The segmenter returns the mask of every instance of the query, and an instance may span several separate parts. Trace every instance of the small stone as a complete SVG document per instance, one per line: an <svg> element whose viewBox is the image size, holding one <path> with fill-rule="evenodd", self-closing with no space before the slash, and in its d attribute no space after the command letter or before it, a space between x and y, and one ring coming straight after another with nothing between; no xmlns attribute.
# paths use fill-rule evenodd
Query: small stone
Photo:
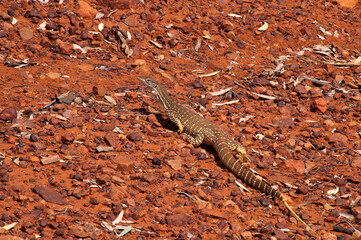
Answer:
<svg viewBox="0 0 361 240"><path fill-rule="evenodd" d="M308 188L305 186L302 185L298 187L297 191L302 194L307 194L308 192Z"/></svg>
<svg viewBox="0 0 361 240"><path fill-rule="evenodd" d="M115 163L118 165L118 169L122 171L128 172L132 170L133 170L134 164L134 160L128 155L122 154L124 155L119 155L114 158L113 161Z"/></svg>
<svg viewBox="0 0 361 240"><path fill-rule="evenodd" d="M67 144L67 145L73 143L75 139L75 136L70 134L65 134L67 135L63 135L61 138L62 143Z"/></svg>
<svg viewBox="0 0 361 240"><path fill-rule="evenodd" d="M25 27L21 27L19 30L19 34L22 39L22 40L26 41L30 40L33 36L33 30L28 26L23 26Z"/></svg>
<svg viewBox="0 0 361 240"><path fill-rule="evenodd" d="M140 141L142 138L141 134L140 134L136 132L131 132L131 133L127 135L127 137L130 141L137 142L135 141Z"/></svg>
<svg viewBox="0 0 361 240"><path fill-rule="evenodd" d="M282 146L277 146L275 149L275 153L282 157L286 159L293 159L293 157L289 150L286 147Z"/></svg>
<svg viewBox="0 0 361 240"><path fill-rule="evenodd" d="M84 17L82 18L86 18L93 19L95 17L98 12L97 10L92 7L86 2L82 0L78 0L79 8L77 12L78 12L79 16Z"/></svg>
<svg viewBox="0 0 361 240"><path fill-rule="evenodd" d="M78 224L74 224L70 226L69 227L70 233L71 233L75 236L79 238L84 238L88 236L89 236L89 232L88 234L84 229L84 227Z"/></svg>
<svg viewBox="0 0 361 240"><path fill-rule="evenodd" d="M105 143L108 145L114 147L112 148L116 148L120 142L118 136L113 132L107 132L104 138Z"/></svg>
<svg viewBox="0 0 361 240"><path fill-rule="evenodd" d="M331 233L324 233L323 235L322 233L321 239L324 240L336 240L338 239L337 236Z"/></svg>
<svg viewBox="0 0 361 240"><path fill-rule="evenodd" d="M49 77L51 79L56 79L62 76L60 75L62 74L55 72L49 72L46 74L48 78Z"/></svg>
<svg viewBox="0 0 361 240"><path fill-rule="evenodd" d="M154 174L149 173L145 173L144 175L143 173L142 180L147 182L151 184L153 184L157 183L158 179Z"/></svg>
<svg viewBox="0 0 361 240"><path fill-rule="evenodd" d="M326 112L327 108L328 108L327 105L327 101L323 98L316 98L316 100L315 98L311 104L311 110L313 111L317 111L317 110L321 112L322 113Z"/></svg>
<svg viewBox="0 0 361 240"><path fill-rule="evenodd" d="M79 64L81 65L77 65L76 67L85 72L91 71L94 70L95 66L94 68L94 65L90 64Z"/></svg>
<svg viewBox="0 0 361 240"><path fill-rule="evenodd" d="M340 198L336 198L335 205L337 206L341 206L347 208L349 208L350 205L348 200Z"/></svg>
<svg viewBox="0 0 361 240"><path fill-rule="evenodd" d="M243 231L245 232L241 232L242 239L253 239L253 236L251 232L249 231Z"/></svg>
<svg viewBox="0 0 361 240"><path fill-rule="evenodd" d="M275 233L275 237L279 240L284 240L289 239L288 234L284 232L279 229L278 229L273 233Z"/></svg>
<svg viewBox="0 0 361 240"><path fill-rule="evenodd" d="M150 114L149 116L148 114L147 120L151 123L157 126L161 126L161 125L158 121L155 115L156 114Z"/></svg>
<svg viewBox="0 0 361 240"><path fill-rule="evenodd" d="M168 160L167 163L172 169L178 171L182 169L182 160L177 158L178 159L172 160Z"/></svg>
<svg viewBox="0 0 361 240"><path fill-rule="evenodd" d="M99 200L93 197L91 198L90 199L90 203L92 203L94 205L98 205L99 204Z"/></svg>
<svg viewBox="0 0 361 240"><path fill-rule="evenodd" d="M13 120L17 118L17 112L16 108L12 107L8 107L10 108L6 108L0 112L0 120L5 121L9 121Z"/></svg>
<svg viewBox="0 0 361 240"><path fill-rule="evenodd" d="M62 205L66 205L67 203L62 197L59 193L51 188L43 186L36 185L33 189L35 193L36 193L44 199L45 201Z"/></svg>
<svg viewBox="0 0 361 240"><path fill-rule="evenodd" d="M186 225L188 220L188 216L186 214L180 213L181 214L176 214L168 215L165 217L167 224L170 225L178 227L182 227Z"/></svg>
<svg viewBox="0 0 361 240"><path fill-rule="evenodd" d="M59 162L61 159L59 155L52 155L54 156L45 157L41 159L41 163L44 165L50 164L52 163Z"/></svg>
<svg viewBox="0 0 361 240"><path fill-rule="evenodd" d="M0 181L3 182L8 182L9 180L9 175L6 170L7 169L2 169L4 168L0 169Z"/></svg>
<svg viewBox="0 0 361 240"><path fill-rule="evenodd" d="M310 90L310 94L312 98L318 98L323 96L321 91L320 88L311 88Z"/></svg>
<svg viewBox="0 0 361 240"><path fill-rule="evenodd" d="M32 17L41 18L42 16L42 15L39 9L40 8L34 8L32 9L27 11L24 16L27 18L34 18Z"/></svg>
<svg viewBox="0 0 361 240"><path fill-rule="evenodd" d="M304 162L300 160L286 159L284 162L287 168L293 169L298 173L304 173L305 171L305 166Z"/></svg>
<svg viewBox="0 0 361 240"><path fill-rule="evenodd" d="M346 143L348 140L348 138L344 135L340 133L334 133L330 136L329 141L330 142L341 142Z"/></svg>
<svg viewBox="0 0 361 240"><path fill-rule="evenodd" d="M60 52L66 55L70 55L72 52L73 46L74 45L66 42L61 41L60 39L56 39L55 43L59 46L60 50Z"/></svg>
<svg viewBox="0 0 361 240"><path fill-rule="evenodd" d="M93 86L93 87L92 91L95 96L104 97L106 93L106 89L102 86L100 85L96 85L98 86Z"/></svg>
<svg viewBox="0 0 361 240"><path fill-rule="evenodd" d="M212 209L210 209L204 208L206 209L202 209L201 212L204 216L215 218L227 220L229 218L230 214L229 212L225 212Z"/></svg>
<svg viewBox="0 0 361 240"><path fill-rule="evenodd" d="M361 157L356 157L352 159L351 163L351 167L356 168L360 168L361 170Z"/></svg>
<svg viewBox="0 0 361 240"><path fill-rule="evenodd" d="M64 110L66 107L65 105L60 103L57 103L53 105L53 110L56 111Z"/></svg>
<svg viewBox="0 0 361 240"><path fill-rule="evenodd" d="M138 94L137 93L132 91L128 91L127 93L126 91L125 97L132 99L134 99L134 100L138 98Z"/></svg>

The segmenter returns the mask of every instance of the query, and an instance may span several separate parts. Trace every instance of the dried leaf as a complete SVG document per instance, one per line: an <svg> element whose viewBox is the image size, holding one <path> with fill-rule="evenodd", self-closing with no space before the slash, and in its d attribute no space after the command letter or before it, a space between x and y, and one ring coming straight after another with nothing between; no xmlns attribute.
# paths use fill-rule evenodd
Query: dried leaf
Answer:
<svg viewBox="0 0 361 240"><path fill-rule="evenodd" d="M123 216L124 214L124 210L122 210L117 217L112 223L112 225L115 225L122 221Z"/></svg>
<svg viewBox="0 0 361 240"><path fill-rule="evenodd" d="M131 226L127 226L120 234L119 237L121 237L128 233L129 232L133 229Z"/></svg>
<svg viewBox="0 0 361 240"><path fill-rule="evenodd" d="M109 102L114 105L116 105L116 101L113 97L106 95L103 97Z"/></svg>
<svg viewBox="0 0 361 240"><path fill-rule="evenodd" d="M232 13L228 14L228 16L233 17L242 18L242 16L237 14L233 14Z"/></svg>
<svg viewBox="0 0 361 240"><path fill-rule="evenodd" d="M113 227L108 223L104 221L102 222L102 226L103 226L109 230L110 231L114 231Z"/></svg>
<svg viewBox="0 0 361 240"><path fill-rule="evenodd" d="M257 29L260 31L266 31L268 28L268 23L267 22L263 22L265 23L259 28Z"/></svg>
<svg viewBox="0 0 361 240"><path fill-rule="evenodd" d="M216 71L208 74L198 75L199 78L200 76L200 78L213 76L218 74L220 71Z"/></svg>
<svg viewBox="0 0 361 240"><path fill-rule="evenodd" d="M217 96L222 95L226 93L232 89L232 87L228 87L230 88L223 89L215 92L209 92L209 94L213 96Z"/></svg>
<svg viewBox="0 0 361 240"><path fill-rule="evenodd" d="M0 227L1 228L7 230L9 230L14 227L18 224L18 222L14 222L14 223L9 224L2 227Z"/></svg>
<svg viewBox="0 0 361 240"><path fill-rule="evenodd" d="M233 104L239 102L238 98L237 100L233 100L228 102L220 103L212 103L212 105L216 106L220 106Z"/></svg>
<svg viewBox="0 0 361 240"><path fill-rule="evenodd" d="M198 38L196 44L194 48L196 52L197 51L198 51L201 46L202 41L200 40L202 39Z"/></svg>
<svg viewBox="0 0 361 240"><path fill-rule="evenodd" d="M148 41L157 47L157 48L162 49L163 47L160 43L150 40Z"/></svg>

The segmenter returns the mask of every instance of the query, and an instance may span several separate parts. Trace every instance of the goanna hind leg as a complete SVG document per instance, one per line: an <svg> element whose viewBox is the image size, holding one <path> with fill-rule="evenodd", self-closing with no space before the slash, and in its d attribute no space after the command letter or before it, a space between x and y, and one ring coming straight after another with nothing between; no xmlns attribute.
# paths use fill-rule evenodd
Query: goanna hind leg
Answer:
<svg viewBox="0 0 361 240"><path fill-rule="evenodd" d="M245 147L236 141L229 139L228 139L227 143L231 151L237 151L237 157L242 163L244 160L248 161L249 159L249 158L246 151Z"/></svg>

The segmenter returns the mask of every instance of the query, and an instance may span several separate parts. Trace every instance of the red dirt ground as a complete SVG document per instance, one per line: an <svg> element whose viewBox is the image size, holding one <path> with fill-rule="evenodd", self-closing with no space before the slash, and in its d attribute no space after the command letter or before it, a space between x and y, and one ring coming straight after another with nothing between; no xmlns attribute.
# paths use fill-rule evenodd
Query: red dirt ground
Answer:
<svg viewBox="0 0 361 240"><path fill-rule="evenodd" d="M360 232L361 210L361 94L361 7L348 8L340 6L346 1L235 0L202 1L70 0L9 1L0 1L0 84L1 88L0 117L0 239L199 239L355 239ZM166 118L160 102L156 102L149 89L137 80L138 75L149 75L163 83L172 97L212 120L245 146L252 161L245 163L288 197L291 206L316 233L308 231L276 200L246 185L223 166L214 150L208 146L193 147L184 140ZM236 181L244 185L249 191L241 189Z"/></svg>

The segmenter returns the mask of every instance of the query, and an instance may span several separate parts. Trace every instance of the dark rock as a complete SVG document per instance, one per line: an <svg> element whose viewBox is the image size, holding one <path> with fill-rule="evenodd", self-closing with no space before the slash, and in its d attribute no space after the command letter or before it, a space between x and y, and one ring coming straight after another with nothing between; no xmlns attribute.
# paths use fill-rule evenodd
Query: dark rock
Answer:
<svg viewBox="0 0 361 240"><path fill-rule="evenodd" d="M43 186L36 185L33 189L33 191L43 198L45 201L62 205L66 205L67 203L62 197L59 193L51 188Z"/></svg>

